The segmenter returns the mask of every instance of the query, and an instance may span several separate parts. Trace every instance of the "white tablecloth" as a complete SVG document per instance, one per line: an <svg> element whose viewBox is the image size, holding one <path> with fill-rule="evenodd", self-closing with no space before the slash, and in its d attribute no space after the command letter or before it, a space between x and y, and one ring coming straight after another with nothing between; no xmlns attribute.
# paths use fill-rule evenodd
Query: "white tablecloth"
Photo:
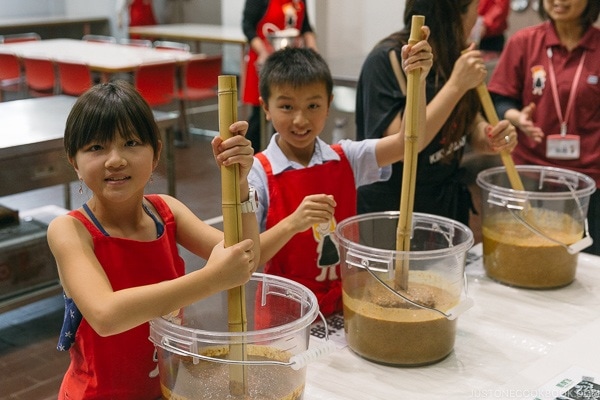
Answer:
<svg viewBox="0 0 600 400"><path fill-rule="evenodd" d="M583 253L579 255L576 280L568 287L552 290L528 290L508 287L495 282L486 277L480 256L481 243L470 251L470 262L467 269L469 295L476 304L458 318L458 329L454 350L445 360L433 365L416 368L400 368L378 365L360 358L341 342L337 331L338 350L307 365L305 400L427 399L475 399L480 398L533 399L540 388L559 374L568 372L569 368L580 368L600 381L600 267L600 258ZM313 345L320 339L310 338Z"/></svg>

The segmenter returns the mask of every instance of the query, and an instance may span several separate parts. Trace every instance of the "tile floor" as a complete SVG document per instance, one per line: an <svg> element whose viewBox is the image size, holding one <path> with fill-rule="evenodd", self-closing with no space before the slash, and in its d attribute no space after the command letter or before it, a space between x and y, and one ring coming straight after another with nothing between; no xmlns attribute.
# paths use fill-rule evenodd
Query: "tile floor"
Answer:
<svg viewBox="0 0 600 400"><path fill-rule="evenodd" d="M46 400L55 399L63 375L68 365L68 353L56 351L55 347L63 313L62 300L60 296L55 296L0 315L0 400ZM212 157L209 136L192 135L190 148L176 148L177 180L177 196L185 203L201 218L218 220L221 214L220 209L221 190L220 185L220 175ZM28 209L42 206L49 203L63 206L62 187L58 186L0 198L0 203L10 207ZM149 192L166 192L165 172L159 168L153 183L149 187ZM77 188L73 184L72 189L73 206L77 208L85 199L85 195L77 194ZM471 227L475 234L476 242L480 242L479 217L473 216ZM183 255L190 266L202 266L201 261L185 253ZM480 203L477 189L473 184L475 205Z"/></svg>

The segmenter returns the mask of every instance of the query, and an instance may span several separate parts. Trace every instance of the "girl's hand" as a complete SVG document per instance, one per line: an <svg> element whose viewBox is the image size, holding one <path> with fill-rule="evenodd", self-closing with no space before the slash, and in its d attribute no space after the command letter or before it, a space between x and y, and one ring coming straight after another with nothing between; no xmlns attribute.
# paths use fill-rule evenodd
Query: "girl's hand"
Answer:
<svg viewBox="0 0 600 400"><path fill-rule="evenodd" d="M244 121L239 121L234 123L229 127L229 131L235 135L224 141L220 136L216 136L211 142L215 159L218 166L227 166L239 164L240 181L245 181L253 163L253 157L254 151L250 141L244 137L248 128L248 123Z"/></svg>
<svg viewBox="0 0 600 400"><path fill-rule="evenodd" d="M488 143L493 152L512 151L516 146L518 142L517 139L517 135L515 127L507 120L502 120L495 126L487 125L486 130L486 134L488 138Z"/></svg>
<svg viewBox="0 0 600 400"><path fill-rule="evenodd" d="M427 40L430 34L430 30L426 25L421 28L424 39L413 45L407 45L403 46L401 55L402 57L402 66L406 74L418 69L421 69L420 79L424 82L433 64L433 58L432 49Z"/></svg>
<svg viewBox="0 0 600 400"><path fill-rule="evenodd" d="M253 246L253 242L250 238L225 248L223 240L214 247L208 260L203 269L207 269L213 279L214 283L219 286L223 290L227 290L247 283L253 272L255 272L258 266L258 260L254 260Z"/></svg>

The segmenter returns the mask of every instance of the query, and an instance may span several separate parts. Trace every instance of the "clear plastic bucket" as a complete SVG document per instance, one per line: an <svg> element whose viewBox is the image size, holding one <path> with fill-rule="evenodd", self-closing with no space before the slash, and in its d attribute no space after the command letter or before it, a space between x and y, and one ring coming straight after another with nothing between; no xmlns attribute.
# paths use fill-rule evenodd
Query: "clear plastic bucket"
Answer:
<svg viewBox="0 0 600 400"><path fill-rule="evenodd" d="M410 251L397 251L396 241L399 212L384 212L360 215L346 219L337 225L336 234L341 250L341 271L345 329L346 338L349 346L355 353L374 362L397 366L414 366L430 364L442 360L453 350L455 340L457 316L473 304L466 294L464 270L467 252L473 244L473 233L465 225L447 218L427 214L413 213L413 219ZM398 287L398 269L408 267L407 288Z"/></svg>
<svg viewBox="0 0 600 400"><path fill-rule="evenodd" d="M215 399L303 399L306 371L306 359L316 356L308 350L310 325L319 314L317 299L311 291L302 285L287 279L270 275L255 273L245 288L248 329L244 332L229 332L228 320L227 291L181 309L179 313L152 320L150 324L150 340L156 345L161 386L164 399ZM234 376L239 377L241 367L246 377L246 394L232 393L230 387L230 373L237 368ZM233 348L238 348L244 346L245 361L230 356Z"/></svg>
<svg viewBox="0 0 600 400"><path fill-rule="evenodd" d="M477 183L482 191L482 214L483 262L487 275L494 280L511 286L536 289L545 289L561 287L569 284L575 279L578 253L593 242L587 231L587 213L590 195L595 191L595 182L589 176L573 171L552 167L523 165L516 167L524 186L525 191L517 191L512 189L504 166L484 170L478 174Z"/></svg>

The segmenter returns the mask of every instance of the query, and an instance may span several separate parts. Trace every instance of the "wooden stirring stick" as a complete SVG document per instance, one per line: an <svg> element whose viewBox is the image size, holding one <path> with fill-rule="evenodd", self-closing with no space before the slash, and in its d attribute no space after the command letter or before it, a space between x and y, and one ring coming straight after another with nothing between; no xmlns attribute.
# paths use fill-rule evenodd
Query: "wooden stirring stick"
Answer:
<svg viewBox="0 0 600 400"><path fill-rule="evenodd" d="M419 83L421 71L417 69L409 73L407 77L407 94L405 114L405 139L404 162L400 203L400 213L396 236L396 250L404 252L409 252L412 227L412 216L414 205L415 186L418 151L418 140L419 130L418 121L420 93ZM402 258L400 265L396 265L395 274L395 286L402 290L408 290L409 258L406 253ZM416 15L412 17L410 37L408 43L413 45L422 39L421 29L425 20L424 16Z"/></svg>
<svg viewBox="0 0 600 400"><path fill-rule="evenodd" d="M221 166L222 201L222 208L224 231L224 246L227 247L239 243L242 239L242 229L241 206L239 187L239 165ZM237 120L237 80L235 76L222 75L218 77L218 95L219 129L220 137L224 140L233 136L228 127ZM244 285L228 290L228 323L230 332L247 332L247 320ZM247 392L247 373L245 364L231 364L230 369L230 394L234 396L244 396ZM229 352L231 360L244 361L248 358L244 343L230 345Z"/></svg>

